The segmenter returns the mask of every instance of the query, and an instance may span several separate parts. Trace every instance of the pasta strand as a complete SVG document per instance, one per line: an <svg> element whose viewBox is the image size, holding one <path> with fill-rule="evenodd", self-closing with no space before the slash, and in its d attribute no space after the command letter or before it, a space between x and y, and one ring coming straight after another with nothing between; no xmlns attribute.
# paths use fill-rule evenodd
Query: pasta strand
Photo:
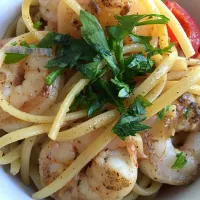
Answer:
<svg viewBox="0 0 200 200"><path fill-rule="evenodd" d="M81 12L82 8L77 1L73 0L63 0L68 6L69 7L79 16L80 14L80 10Z"/></svg>
<svg viewBox="0 0 200 200"><path fill-rule="evenodd" d="M146 115L148 119L150 118L159 112L162 108L167 106L168 105L169 105L184 93L192 86L197 83L200 79L200 67L197 68L190 71L192 72L189 73L182 79L173 87L169 90L167 91L161 96L156 100L153 103L153 105L147 108L146 109L147 113Z"/></svg>
<svg viewBox="0 0 200 200"><path fill-rule="evenodd" d="M19 145L17 148L13 149L13 150L2 157L0 159L0 165L4 165L9 164L18 159L21 157L22 145Z"/></svg>
<svg viewBox="0 0 200 200"><path fill-rule="evenodd" d="M159 67L155 69L155 70L140 86L134 91L134 95L128 99L129 104L131 104L136 96L140 94L140 95L144 96L150 92L153 87L155 87L163 76L170 70L174 63L177 57L177 53L175 50L174 52L166 56L163 60Z"/></svg>
<svg viewBox="0 0 200 200"><path fill-rule="evenodd" d="M43 37L44 36L33 27L33 23L31 19L30 12L30 6L32 2L32 0L24 0L22 6L22 15L24 22L26 25L28 29L33 35L36 38L40 41Z"/></svg>
<svg viewBox="0 0 200 200"><path fill-rule="evenodd" d="M168 38L168 34L166 25L154 25L155 30L156 28L156 33L159 38L159 43L161 48L164 48L168 46L169 45ZM153 14L152 13L156 14L160 14L160 13L153 0L140 0L145 8L146 8L149 14Z"/></svg>
<svg viewBox="0 0 200 200"><path fill-rule="evenodd" d="M162 184L158 182L152 181L152 182L151 186L147 188L143 188L139 185L136 183L133 189L133 191L139 195L144 196L150 196L158 192L159 189L161 188Z"/></svg>
<svg viewBox="0 0 200 200"><path fill-rule="evenodd" d="M72 89L67 96L61 105L61 106L58 112L52 125L52 127L48 135L52 140L54 140L56 139L61 126L63 124L64 118L67 112L69 112L69 109L76 96L77 95L83 90L85 86L87 86L90 81L91 80L85 79L81 79Z"/></svg>
<svg viewBox="0 0 200 200"><path fill-rule="evenodd" d="M176 18L163 2L160 0L154 0L154 1L160 12L162 14L169 18L170 20L168 24L176 37L184 53L187 58L192 57L195 53L195 52L191 43L185 32L179 22Z"/></svg>
<svg viewBox="0 0 200 200"><path fill-rule="evenodd" d="M10 114L10 115L27 122L38 123L47 123L45 124L52 123L54 121L56 116L40 116L31 114L21 111L17 109L6 101L3 97L0 91L0 106L2 109L4 111ZM73 114L72 115L71 113L63 117L64 119L62 120L67 121L71 120L72 117L73 119ZM84 116L85 118L86 112L84 111L79 111L80 116Z"/></svg>
<svg viewBox="0 0 200 200"><path fill-rule="evenodd" d="M36 136L32 136L34 137L30 137L24 140L22 147L21 160L21 177L23 181L26 185L29 185L30 183L29 177L30 165L30 158L32 149L35 142L37 138Z"/></svg>
<svg viewBox="0 0 200 200"><path fill-rule="evenodd" d="M79 125L72 128L68 130L60 132L56 140L59 141L63 141L72 140L82 136L99 128L109 124L113 121L117 119L119 116L119 112L116 110L112 110L105 113L99 115L93 118L88 120L89 121L84 122Z"/></svg>
<svg viewBox="0 0 200 200"><path fill-rule="evenodd" d="M69 80L63 88L60 93L57 99L57 102L63 101L67 94L68 94L69 90L69 88L77 83L82 77L81 73L80 72L76 72Z"/></svg>
<svg viewBox="0 0 200 200"><path fill-rule="evenodd" d="M159 96L162 92L165 86L167 79L167 75L166 75L162 78L161 79L157 86L154 87L150 93L149 93L144 97L147 99L151 102L155 101Z"/></svg>
<svg viewBox="0 0 200 200"><path fill-rule="evenodd" d="M11 166L10 173L15 176L16 175L19 173L21 167L20 160L21 159L18 159L14 161L11 163Z"/></svg>

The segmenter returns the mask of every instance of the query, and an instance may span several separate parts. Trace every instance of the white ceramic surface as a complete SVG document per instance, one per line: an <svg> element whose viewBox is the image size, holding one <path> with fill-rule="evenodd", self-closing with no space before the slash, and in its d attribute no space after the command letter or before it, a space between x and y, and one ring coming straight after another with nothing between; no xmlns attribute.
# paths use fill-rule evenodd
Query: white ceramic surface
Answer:
<svg viewBox="0 0 200 200"><path fill-rule="evenodd" d="M0 167L0 200L31 200L31 189L24 186L17 178L10 175L4 169ZM200 179L188 186L163 189L160 195L155 200L190 200L188 199L195 200L200 200ZM19 14L22 0L0 0L0 38L2 38L5 32L9 25L13 20ZM187 9L200 24L199 9L200 11L200 0L177 0L181 5Z"/></svg>
<svg viewBox="0 0 200 200"><path fill-rule="evenodd" d="M2 38L9 25L10 25L15 18L20 12L22 0L0 0L0 10L1 8L0 17L0 38Z"/></svg>

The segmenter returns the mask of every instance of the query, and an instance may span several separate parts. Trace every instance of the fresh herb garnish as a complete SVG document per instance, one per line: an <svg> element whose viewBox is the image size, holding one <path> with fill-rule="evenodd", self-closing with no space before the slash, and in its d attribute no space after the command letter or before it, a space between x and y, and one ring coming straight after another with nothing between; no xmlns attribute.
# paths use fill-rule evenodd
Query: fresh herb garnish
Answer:
<svg viewBox="0 0 200 200"><path fill-rule="evenodd" d="M152 24L167 24L169 22L169 18L166 17L166 16L158 14L147 14L143 15L130 15L120 16L116 16L117 21L118 20L120 27L124 28L125 29L130 32L132 31L135 26L149 25ZM144 20L145 19L147 20Z"/></svg>
<svg viewBox="0 0 200 200"><path fill-rule="evenodd" d="M70 109L71 110L73 111L77 109L78 108L83 108L87 109L89 118L95 114L100 111L107 101L106 99L107 97L104 93L100 95L97 94L101 92L99 91L95 91L91 85L90 85L86 87L85 90L80 93L76 98L73 104Z"/></svg>
<svg viewBox="0 0 200 200"><path fill-rule="evenodd" d="M119 74L119 69L110 50L103 30L100 24L96 18L96 17L92 15L85 11L81 10L80 17L80 19L83 25L81 29L82 36L87 43L97 52L106 60L109 66L112 70L115 76Z"/></svg>
<svg viewBox="0 0 200 200"><path fill-rule="evenodd" d="M122 114L119 120L115 126L113 128L113 132L119 136L122 140L125 140L126 137L132 135L130 136L135 136L137 133L150 129L150 127L144 124L140 124L146 119L146 116L143 115L146 113L145 108L151 105L151 103L143 97L139 95L136 98L132 105L129 107L126 113Z"/></svg>
<svg viewBox="0 0 200 200"><path fill-rule="evenodd" d="M186 164L187 164L187 160L186 157L182 151L181 153L177 153L176 155L176 159L177 158L175 162L171 168L175 170L183 169Z"/></svg>
<svg viewBox="0 0 200 200"><path fill-rule="evenodd" d="M58 77L63 73L65 69L56 69L56 70L51 72L46 78L45 80L46 80L47 85L51 85L56 79Z"/></svg>
<svg viewBox="0 0 200 200"><path fill-rule="evenodd" d="M129 36L130 36L134 43L136 43L143 44L144 46L145 52L147 53L148 57L158 54L162 54L171 52L171 48L173 47L174 43L172 43L168 46L162 49L158 48L154 48L150 43L150 42L152 39L152 37L150 36L139 36L131 33Z"/></svg>
<svg viewBox="0 0 200 200"><path fill-rule="evenodd" d="M6 53L5 59L4 60L5 64L8 64L17 63L23 59L27 56L29 55L25 54L21 54L11 53Z"/></svg>
<svg viewBox="0 0 200 200"><path fill-rule="evenodd" d="M62 34L50 32L41 40L37 46L28 44L23 40L20 45L30 48L54 48L56 56L47 63L46 67L50 72L46 79L46 83L50 85L64 72L66 68L70 69L75 68L86 78L91 80L89 85L77 96L70 109L75 110L82 108L87 109L89 118L90 117L103 110L105 104L115 105L121 114L120 120L113 128L113 132L123 139L130 135L134 135L139 132L149 129L150 127L141 123L146 119L145 114L145 108L152 104L143 97L138 95L130 107L126 109L123 101L131 95L135 86L134 77L153 72L154 68L154 63L151 59L152 55L170 52L172 45L164 49L154 48L150 43L153 37L147 37L134 35L132 31L135 26L139 26L151 24L165 24L170 20L162 15L153 14L147 15L139 15L115 16L118 21L117 26L111 26L106 28L108 34L105 34L103 29L97 19L92 15L81 9L80 18L82 25L81 30L82 38L78 39L73 38L68 34ZM125 56L123 53L124 42L127 37L130 37L134 43L138 43L143 45L145 51L138 54L130 54ZM13 59L13 63L19 61L27 55L20 55L20 57ZM36 22L33 27L37 29L42 25L41 22ZM8 54L4 62L8 62Z"/></svg>
<svg viewBox="0 0 200 200"><path fill-rule="evenodd" d="M189 117L190 111L191 113L191 108L186 108L184 112L185 119L188 119Z"/></svg>
<svg viewBox="0 0 200 200"><path fill-rule="evenodd" d="M163 120L166 114L166 112L168 112L170 108L170 105L167 106L161 110L161 111L157 113L157 117L159 120Z"/></svg>
<svg viewBox="0 0 200 200"><path fill-rule="evenodd" d="M116 77L113 79L111 79L111 81L118 89L119 90L118 97L123 98L131 97L130 96L130 92L131 94L132 90L129 85L121 81Z"/></svg>
<svg viewBox="0 0 200 200"><path fill-rule="evenodd" d="M20 46L27 47L29 47L28 43L25 41L21 41L20 44Z"/></svg>
<svg viewBox="0 0 200 200"><path fill-rule="evenodd" d="M25 54L20 53L22 54L18 53L6 53L5 59L4 60L5 64L10 64L17 63L24 59L24 58L28 56L28 54L24 53ZM25 41L21 41L20 44L20 46L30 48L35 48L38 46L31 44L30 45ZM15 46L17 45L17 42L14 42L10 45Z"/></svg>
<svg viewBox="0 0 200 200"><path fill-rule="evenodd" d="M12 42L11 44L12 46L16 46L17 44L16 40L15 42Z"/></svg>
<svg viewBox="0 0 200 200"><path fill-rule="evenodd" d="M37 30L42 26L42 22L40 21L38 21L33 24L33 28L37 29Z"/></svg>
<svg viewBox="0 0 200 200"><path fill-rule="evenodd" d="M77 67L78 71L80 71L83 75L85 78L90 79L95 79L100 77L107 71L103 69L100 69L99 66L99 62L95 61L96 62L92 62L87 64L79 64Z"/></svg>

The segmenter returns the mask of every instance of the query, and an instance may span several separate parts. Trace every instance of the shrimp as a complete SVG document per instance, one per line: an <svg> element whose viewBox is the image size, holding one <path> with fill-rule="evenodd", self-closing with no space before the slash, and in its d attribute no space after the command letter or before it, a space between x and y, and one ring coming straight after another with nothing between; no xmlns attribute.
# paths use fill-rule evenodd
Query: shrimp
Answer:
<svg viewBox="0 0 200 200"><path fill-rule="evenodd" d="M91 165L87 170L86 174L87 174L88 181L91 186L93 190L100 194L103 200L104 199L121 199L130 193L134 186L136 181L137 173L137 168L131 160L126 148L118 148L114 150L107 150L100 152L98 156L93 160Z"/></svg>
<svg viewBox="0 0 200 200"><path fill-rule="evenodd" d="M112 200L116 200L121 199L130 193L133 188L137 178L137 174L138 168L132 160L126 147L118 146L114 147L114 143L110 146L108 145L105 149L100 152L91 162L88 166L87 166L78 174L65 186L54 194L52 197L58 200L71 199L76 200L94 200L92 199L101 200L105 199ZM42 149L39 159L39 164L41 181L44 186L47 185L57 178L73 161L77 155L84 151L89 144L97 138L102 131L102 129L98 129L85 136L73 141L61 142L49 141ZM134 156L132 152L132 157Z"/></svg>
<svg viewBox="0 0 200 200"><path fill-rule="evenodd" d="M154 180L159 182L168 184L173 185L182 185L187 184L194 180L198 172L198 167L200 163L200 132L198 132L199 120L199 109L195 101L195 99L190 93L186 93L177 100L174 104L176 107L176 117L170 119L168 118L164 121L158 121L155 117L149 120L148 124L152 126L152 130L148 131L143 135L144 141L144 150L148 157L148 160L142 160L139 162L140 168L144 173ZM172 139L163 137L160 133L171 131L170 126L174 127L174 132L178 132L183 131L189 132L194 131L191 133L189 133L183 145L179 147L175 148L172 142ZM182 151L186 158L187 162L182 169L174 170L176 169L171 169L177 158L176 155ZM185 110L190 108L190 113L186 118L185 114Z"/></svg>
<svg viewBox="0 0 200 200"><path fill-rule="evenodd" d="M60 0L39 0L40 5L39 10L44 20L48 22L48 26L51 27L56 30L57 22L57 12L59 1Z"/></svg>
<svg viewBox="0 0 200 200"><path fill-rule="evenodd" d="M147 11L140 5L138 1L134 0L123 0L125 1L117 0L77 0L77 1L83 9L92 14L97 18L104 29L108 26L115 25L117 24L117 20L115 19L115 15L143 14ZM51 0L39 0L40 6L40 11L43 17L48 23L51 27L52 25L56 28L59 33L68 33L75 37L80 38L81 34L80 33L80 28L81 24L79 18L64 2L56 0L55 1ZM152 30L153 26L146 26L144 27L139 27L135 29L135 33L141 35L150 35Z"/></svg>
<svg viewBox="0 0 200 200"><path fill-rule="evenodd" d="M50 58L41 56L40 57L36 56L30 55L26 60L15 64L10 64L8 65L4 64L0 70L0 75L1 79L0 86L3 96L11 105L20 110L28 113L35 114L41 114L52 105L55 101L58 95L58 91L60 86L60 78L57 79L51 86L47 86L45 82L45 78L48 74L48 70L44 67L47 63ZM15 119L8 114L1 110L0 111L0 127L6 131L8 131L8 129L12 129L12 123L15 123Z"/></svg>

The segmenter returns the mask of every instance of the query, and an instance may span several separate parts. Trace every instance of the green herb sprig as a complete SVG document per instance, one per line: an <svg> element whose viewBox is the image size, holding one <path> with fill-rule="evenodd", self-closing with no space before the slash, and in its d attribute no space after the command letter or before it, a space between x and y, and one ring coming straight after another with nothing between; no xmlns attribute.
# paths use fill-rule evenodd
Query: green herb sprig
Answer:
<svg viewBox="0 0 200 200"><path fill-rule="evenodd" d="M187 164L187 160L186 157L182 151L181 153L177 153L176 156L176 160L172 167L170 167L174 170L178 170L183 169L186 164Z"/></svg>
<svg viewBox="0 0 200 200"><path fill-rule="evenodd" d="M96 17L81 9L80 16L80 20L82 24L81 31L81 38L77 39L73 38L68 34L63 35L55 32L50 32L41 40L37 46L39 48L54 48L56 53L55 57L47 63L46 67L50 72L46 79L46 83L50 85L68 68L70 69L75 68L86 78L91 80L89 85L76 97L74 102L70 109L75 110L82 108L87 109L89 117L93 116L99 112L101 112L106 104L111 104L115 106L121 114L119 121L113 128L113 132L119 136L123 141L129 134L133 136L140 131L148 130L150 127L141 123L146 119L145 115L146 113L145 108L152 104L143 97L139 95L127 110L123 102L126 98L130 97L133 92L135 86L134 77L151 73L155 69L154 62L151 58L152 55L170 52L173 43L163 49L155 48L150 44L152 37L139 36L132 33L133 27L152 24L165 24L169 22L169 19L163 15L152 14L146 15L115 16L118 21L117 26L112 26L106 27L107 35L96 18ZM145 52L141 52L137 54L131 54L124 56L123 51L124 45L124 41L127 37L131 38L133 42L143 45ZM18 62L28 55L6 55L5 63L11 63ZM42 25L40 21L34 24L34 28L37 29ZM160 118L163 118L166 109L159 114ZM22 45L28 45L24 42Z"/></svg>

